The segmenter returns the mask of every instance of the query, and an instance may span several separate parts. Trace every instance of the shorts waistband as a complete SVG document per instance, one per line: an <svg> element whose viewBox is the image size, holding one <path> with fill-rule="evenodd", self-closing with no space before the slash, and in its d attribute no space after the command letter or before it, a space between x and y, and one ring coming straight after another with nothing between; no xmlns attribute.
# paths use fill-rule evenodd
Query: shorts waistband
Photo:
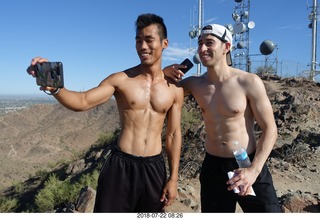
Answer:
<svg viewBox="0 0 320 219"><path fill-rule="evenodd" d="M157 154L159 155L147 156L137 156L132 154L128 154L128 153L122 151L116 146L114 149L113 153L118 156L124 159L125 159L137 162L146 163L161 161L163 161L164 160L162 154L163 153Z"/></svg>
<svg viewBox="0 0 320 219"><path fill-rule="evenodd" d="M235 159L234 157L228 158L230 157L220 157L210 154L207 152L206 153L206 157L213 160L228 162L236 160ZM255 154L255 150L254 152L248 155L251 161L252 160L253 160Z"/></svg>

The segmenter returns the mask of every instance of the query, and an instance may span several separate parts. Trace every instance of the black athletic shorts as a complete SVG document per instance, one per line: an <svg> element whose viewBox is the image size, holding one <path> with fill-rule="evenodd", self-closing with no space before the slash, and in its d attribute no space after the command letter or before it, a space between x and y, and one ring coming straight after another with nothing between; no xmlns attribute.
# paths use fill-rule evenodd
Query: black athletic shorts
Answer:
<svg viewBox="0 0 320 219"><path fill-rule="evenodd" d="M94 212L122 212L126 213L133 212L162 212L163 203L160 200L162 193L162 191L167 181L166 169L164 159L162 154L148 157L140 157L128 154L121 151L117 148L114 148L104 164L99 177Z"/></svg>
<svg viewBox="0 0 320 219"><path fill-rule="evenodd" d="M256 181L252 186L257 196L240 196L232 191L227 190L228 185L226 183L228 180L227 172L232 171L238 168L235 158L223 158L214 156L206 153L202 166L200 177L201 189L201 212L235 212L236 208L236 202L238 202L241 207L243 212L281 212L281 210L273 184L272 177L266 164L264 166ZM252 161L254 153L249 156Z"/></svg>

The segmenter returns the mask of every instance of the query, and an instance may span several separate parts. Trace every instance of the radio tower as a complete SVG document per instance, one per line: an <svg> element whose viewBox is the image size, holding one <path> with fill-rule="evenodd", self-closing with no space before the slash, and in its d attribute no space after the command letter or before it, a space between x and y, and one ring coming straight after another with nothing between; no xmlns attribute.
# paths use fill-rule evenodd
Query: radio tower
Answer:
<svg viewBox="0 0 320 219"><path fill-rule="evenodd" d="M235 47L234 50L233 66L242 70L249 72L251 72L251 63L249 55L249 30L255 27L255 23L249 20L250 12L250 0L235 0L236 4L232 17L235 22L233 29Z"/></svg>
<svg viewBox="0 0 320 219"><path fill-rule="evenodd" d="M202 0L198 0L198 25L194 26L192 26L190 31L189 33L189 37L192 39L199 36L202 28L203 18L203 2ZM193 60L196 65L197 63L197 71L196 75L199 76L201 75L201 63L198 55L197 52L194 56Z"/></svg>
<svg viewBox="0 0 320 219"><path fill-rule="evenodd" d="M315 79L317 62L316 62L317 44L317 25L318 13L318 9L317 0L313 0L313 5L311 8L311 13L309 14L309 18L311 23L309 25L312 29L312 46L311 63L311 67L309 75L309 79L314 81Z"/></svg>

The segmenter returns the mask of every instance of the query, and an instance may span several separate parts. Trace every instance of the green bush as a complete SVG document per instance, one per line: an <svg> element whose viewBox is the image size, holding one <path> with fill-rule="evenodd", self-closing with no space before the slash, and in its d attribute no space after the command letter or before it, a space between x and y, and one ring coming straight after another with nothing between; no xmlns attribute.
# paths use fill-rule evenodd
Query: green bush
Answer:
<svg viewBox="0 0 320 219"><path fill-rule="evenodd" d="M45 212L52 211L57 208L57 207L67 203L75 203L81 189L86 186L90 186L93 188L97 188L97 182L99 174L99 170L95 170L91 173L83 174L77 183L71 183L70 180L60 181L55 175L51 175L45 183L43 189L36 195L35 202L36 207L38 212Z"/></svg>
<svg viewBox="0 0 320 219"><path fill-rule="evenodd" d="M182 109L181 120L181 127L183 131L189 130L188 129L196 124L200 124L202 120L202 116L200 110L196 109L190 109L188 110L184 105Z"/></svg>
<svg viewBox="0 0 320 219"><path fill-rule="evenodd" d="M9 198L9 199L4 197L0 197L0 212L3 213L10 212L14 212L17 207L18 203L17 199L13 199Z"/></svg>

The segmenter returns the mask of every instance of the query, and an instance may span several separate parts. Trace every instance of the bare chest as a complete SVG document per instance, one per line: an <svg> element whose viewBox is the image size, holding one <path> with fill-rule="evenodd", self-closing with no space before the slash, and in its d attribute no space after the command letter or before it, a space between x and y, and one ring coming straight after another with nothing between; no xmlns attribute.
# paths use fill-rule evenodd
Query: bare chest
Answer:
<svg viewBox="0 0 320 219"><path fill-rule="evenodd" d="M233 88L231 86L223 85L225 86L206 85L201 87L193 91L193 93L201 109L203 114L208 116L215 117L219 116L228 117L232 117L243 114L247 106L247 101L246 97L244 93L241 89Z"/></svg>
<svg viewBox="0 0 320 219"><path fill-rule="evenodd" d="M153 111L160 113L166 113L173 104L173 98L172 89L164 81L157 83L151 83L147 81L143 80L137 80L131 79L133 80L128 80L126 84L120 85L115 94L117 99L118 105L120 104L123 109L141 110L145 110L150 109Z"/></svg>

